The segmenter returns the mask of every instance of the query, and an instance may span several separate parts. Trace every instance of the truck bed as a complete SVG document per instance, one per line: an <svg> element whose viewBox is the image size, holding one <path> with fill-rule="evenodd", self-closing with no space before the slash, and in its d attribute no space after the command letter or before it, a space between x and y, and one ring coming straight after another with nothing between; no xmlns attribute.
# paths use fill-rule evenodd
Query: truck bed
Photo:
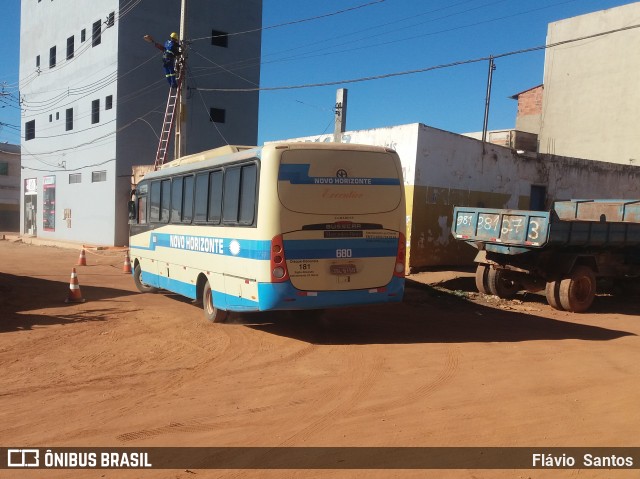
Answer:
<svg viewBox="0 0 640 479"><path fill-rule="evenodd" d="M466 207L455 207L451 234L457 239L466 241L480 249L486 249L507 254L516 254L551 246L623 247L640 246L640 200L573 200L556 202L552 211L536 211Z"/></svg>

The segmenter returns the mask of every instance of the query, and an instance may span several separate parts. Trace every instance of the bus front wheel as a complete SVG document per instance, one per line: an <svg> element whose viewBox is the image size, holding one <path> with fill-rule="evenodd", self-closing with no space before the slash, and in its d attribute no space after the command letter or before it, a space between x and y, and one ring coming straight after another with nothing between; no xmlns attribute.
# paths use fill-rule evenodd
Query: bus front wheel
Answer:
<svg viewBox="0 0 640 479"><path fill-rule="evenodd" d="M134 269L134 273L133 278L134 278L134 282L138 290L143 293L154 293L158 291L158 289L152 286L150 286L142 282L141 277L141 268L140 264L137 264Z"/></svg>
<svg viewBox="0 0 640 479"><path fill-rule="evenodd" d="M216 323L216 322L220 323L224 322L227 318L229 313L227 311L216 308L213 304L212 295L212 291L209 282L207 281L204 287L202 298L203 304L203 308L205 317L208 321Z"/></svg>

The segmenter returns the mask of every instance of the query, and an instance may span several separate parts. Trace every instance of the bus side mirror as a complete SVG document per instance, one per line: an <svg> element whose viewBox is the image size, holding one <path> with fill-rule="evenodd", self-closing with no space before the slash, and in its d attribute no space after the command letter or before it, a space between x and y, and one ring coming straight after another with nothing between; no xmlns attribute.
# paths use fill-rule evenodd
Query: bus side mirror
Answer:
<svg viewBox="0 0 640 479"><path fill-rule="evenodd" d="M135 220L137 216L136 211L136 205L134 201L129 201L128 204L128 215L130 222L131 223L136 222L131 220Z"/></svg>

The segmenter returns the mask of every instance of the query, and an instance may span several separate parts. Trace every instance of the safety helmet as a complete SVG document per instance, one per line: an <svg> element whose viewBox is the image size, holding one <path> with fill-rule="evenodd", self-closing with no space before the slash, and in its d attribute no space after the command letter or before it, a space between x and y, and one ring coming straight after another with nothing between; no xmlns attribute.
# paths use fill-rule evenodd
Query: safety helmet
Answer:
<svg viewBox="0 0 640 479"><path fill-rule="evenodd" d="M173 32L170 34L170 38L174 40L178 40L178 34L176 32Z"/></svg>

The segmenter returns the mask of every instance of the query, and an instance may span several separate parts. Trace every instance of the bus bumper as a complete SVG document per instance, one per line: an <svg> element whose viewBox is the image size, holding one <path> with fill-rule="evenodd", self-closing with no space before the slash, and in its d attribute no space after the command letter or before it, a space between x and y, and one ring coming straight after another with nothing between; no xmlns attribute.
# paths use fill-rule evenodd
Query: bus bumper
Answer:
<svg viewBox="0 0 640 479"><path fill-rule="evenodd" d="M290 281L279 283L258 283L259 310L286 310L321 309L335 307L353 306L394 302L401 302L403 298L405 279L394 276L390 282L384 287L360 290L326 291L303 291L293 287Z"/></svg>

